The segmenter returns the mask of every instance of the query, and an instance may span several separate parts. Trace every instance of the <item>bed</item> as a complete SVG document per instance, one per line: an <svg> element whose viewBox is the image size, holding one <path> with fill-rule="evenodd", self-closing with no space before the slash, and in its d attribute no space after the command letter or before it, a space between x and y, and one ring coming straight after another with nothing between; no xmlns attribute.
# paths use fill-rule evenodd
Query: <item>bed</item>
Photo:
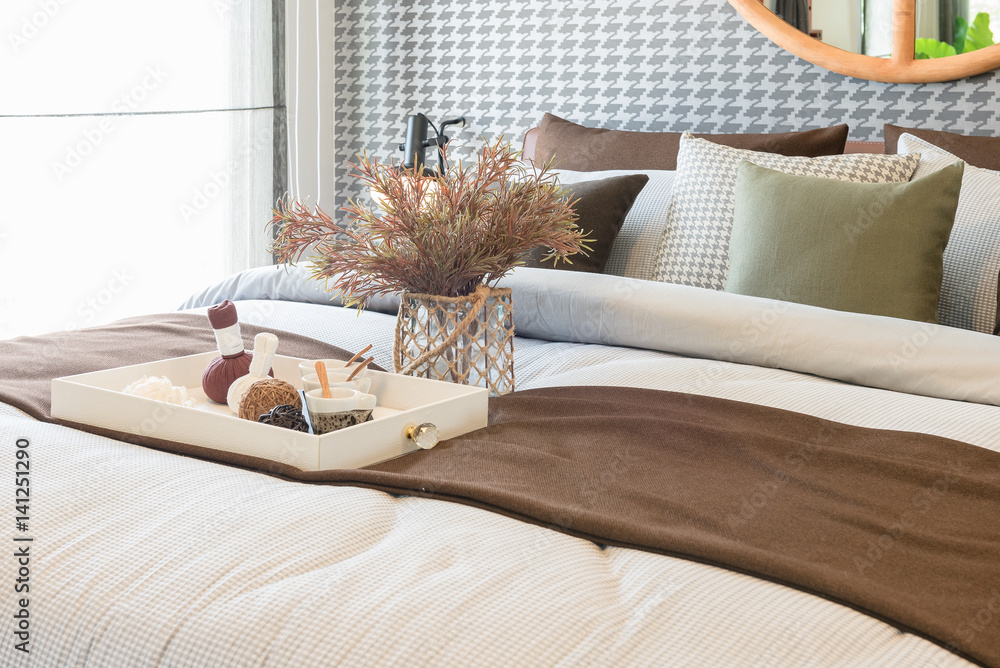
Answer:
<svg viewBox="0 0 1000 668"><path fill-rule="evenodd" d="M990 576L972 583L982 594L950 637L936 637L800 586L693 559L574 536L572 522L524 520L469 504L357 486L313 484L140 446L32 417L7 394L0 416L6 470L13 474L21 449L30 451L30 543L12 542L10 552L30 545L24 591L4 587L5 641L0 646L3 666L193 666L472 665L904 666L1000 665L1000 581ZM991 333L996 317L997 272L991 255L977 272L946 277L942 303L961 304L958 326L855 313L653 279L654 263L676 177L670 170L639 169L654 173L614 241L605 273L580 273L523 267L503 280L515 297L515 364L517 391L545 393L548 388L640 388L668 393L700 407L704 398L768 407L858 428L929 435L979 463L982 533L941 551L980 552L987 569L1000 553L1000 466L1000 402L1000 341ZM190 297L180 312L202 318L209 306L231 298L245 325L293 333L353 352L371 343L376 363L390 370L396 300L376 300L362 314L343 308L310 279L307 267L268 267L241 273ZM922 527L920 515L913 528L865 554L842 554L848 570L862 563L889 565ZM933 515L947 520L957 488L931 473L918 490ZM66 334L3 343L54 358L73 345ZM566 184L610 177L628 167L562 172ZM991 300L968 293L990 271L993 279ZM13 584L20 573L16 554L3 559L4 577ZM769 492L761 508L781 498L781 489ZM881 531L891 534L894 517L886 517ZM18 387L9 369L2 385ZM744 531L753 534L753 510Z"/></svg>

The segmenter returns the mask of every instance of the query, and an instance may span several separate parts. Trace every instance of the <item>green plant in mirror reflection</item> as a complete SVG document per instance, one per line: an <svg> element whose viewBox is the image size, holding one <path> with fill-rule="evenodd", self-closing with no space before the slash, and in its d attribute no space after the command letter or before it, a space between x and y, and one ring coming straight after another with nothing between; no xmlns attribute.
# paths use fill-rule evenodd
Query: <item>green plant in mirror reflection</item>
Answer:
<svg viewBox="0 0 1000 668"><path fill-rule="evenodd" d="M985 12L979 12L971 24L963 17L959 16L955 18L954 37L954 45L934 39L926 38L915 39L915 59L926 59L948 57L981 49L994 44L994 35L990 27L990 15Z"/></svg>

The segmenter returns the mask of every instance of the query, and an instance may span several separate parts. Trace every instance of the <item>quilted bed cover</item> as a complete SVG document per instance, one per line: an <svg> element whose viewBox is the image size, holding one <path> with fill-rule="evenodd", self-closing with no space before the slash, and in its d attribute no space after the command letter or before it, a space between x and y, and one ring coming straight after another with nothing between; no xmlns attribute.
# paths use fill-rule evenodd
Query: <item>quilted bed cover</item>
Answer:
<svg viewBox="0 0 1000 668"><path fill-rule="evenodd" d="M30 654L14 648L18 620L7 614L0 666L245 666L424 665L959 666L971 664L940 646L823 598L721 568L632 549L604 546L477 508L359 488L313 486L156 451L35 420L9 406L0 406L4 464L13 479L18 438L31 442ZM507 283L515 289L517 388L524 389L573 385L614 385L678 391L776 407L854 425L934 434L1000 452L999 342L993 337L926 324L855 315L607 276L567 278L563 272L517 270ZM395 305L387 298L361 315L332 304L297 270L254 270L205 291L185 305L198 310L232 297L244 322L295 332L353 351L373 343L377 363L390 369ZM1000 633L1000 592L996 611L977 611L957 633ZM946 513L948 498L931 485L921 503ZM891 560L891 543L845 559ZM5 586L2 610L16 610L19 594ZM8 583L17 579L17 560L5 558L2 567Z"/></svg>

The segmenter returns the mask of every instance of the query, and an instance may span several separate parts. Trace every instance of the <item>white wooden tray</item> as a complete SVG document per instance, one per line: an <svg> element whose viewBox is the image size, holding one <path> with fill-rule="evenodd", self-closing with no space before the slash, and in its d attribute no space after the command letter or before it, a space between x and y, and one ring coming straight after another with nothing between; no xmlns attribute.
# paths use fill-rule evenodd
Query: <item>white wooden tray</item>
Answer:
<svg viewBox="0 0 1000 668"><path fill-rule="evenodd" d="M210 401L201 389L201 376L206 366L219 353L211 352L59 378L52 380L52 417L84 424L267 459L310 471L362 467L404 455L419 448L406 436L407 429L425 422L435 424L443 441L488 425L488 389L375 371L370 371L371 391L379 398L372 421L319 436L240 419L225 406ZM121 393L122 388L144 376L168 376L174 385L185 385L196 406L185 407ZM275 376L302 389L298 365L303 359L278 355L272 366Z"/></svg>

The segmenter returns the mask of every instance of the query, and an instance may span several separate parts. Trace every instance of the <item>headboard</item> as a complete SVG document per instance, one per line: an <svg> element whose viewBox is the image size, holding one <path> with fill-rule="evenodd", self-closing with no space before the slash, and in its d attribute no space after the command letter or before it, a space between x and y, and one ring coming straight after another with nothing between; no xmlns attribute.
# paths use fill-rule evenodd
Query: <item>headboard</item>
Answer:
<svg viewBox="0 0 1000 668"><path fill-rule="evenodd" d="M845 149L845 153L884 153L884 143L871 141L848 141ZM526 158L533 159L534 157L539 127L535 127L528 130L525 134L522 147L523 155Z"/></svg>

